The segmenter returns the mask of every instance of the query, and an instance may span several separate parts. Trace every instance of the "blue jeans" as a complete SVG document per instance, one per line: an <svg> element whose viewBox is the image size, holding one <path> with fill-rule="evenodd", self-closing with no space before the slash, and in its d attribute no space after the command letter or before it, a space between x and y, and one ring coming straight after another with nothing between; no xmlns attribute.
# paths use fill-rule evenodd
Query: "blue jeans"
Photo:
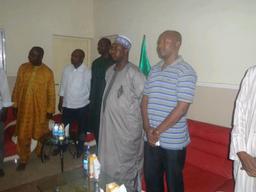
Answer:
<svg viewBox="0 0 256 192"><path fill-rule="evenodd" d="M164 149L160 147L153 147L146 142L145 141L144 150L144 171L146 186L146 192L164 192L164 173L166 173L166 180L168 192L184 192L183 174L183 170L185 162L186 156L186 149L178 150L170 150Z"/></svg>

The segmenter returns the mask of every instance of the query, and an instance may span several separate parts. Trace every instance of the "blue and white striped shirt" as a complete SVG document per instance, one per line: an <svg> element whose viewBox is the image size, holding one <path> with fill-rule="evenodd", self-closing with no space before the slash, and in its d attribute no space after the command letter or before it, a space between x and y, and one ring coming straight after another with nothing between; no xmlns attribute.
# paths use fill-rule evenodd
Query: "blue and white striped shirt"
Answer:
<svg viewBox="0 0 256 192"><path fill-rule="evenodd" d="M179 56L176 61L168 66L162 70L161 67L163 65L163 61L159 62L158 64L153 67L145 84L144 91L144 95L148 96L148 104L147 109L149 120L150 126L154 128L158 127L160 123L161 124L177 105L178 101L184 101L182 102L192 103L195 90L196 83L197 77L194 69ZM160 146L166 149L182 149L188 145L190 141L186 118L184 115L176 124L168 129L160 135Z"/></svg>

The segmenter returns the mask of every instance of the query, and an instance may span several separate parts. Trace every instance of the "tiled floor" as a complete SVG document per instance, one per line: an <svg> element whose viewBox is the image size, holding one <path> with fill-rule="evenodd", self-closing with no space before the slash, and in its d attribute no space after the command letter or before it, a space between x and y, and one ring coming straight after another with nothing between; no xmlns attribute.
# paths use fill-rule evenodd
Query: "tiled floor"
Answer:
<svg viewBox="0 0 256 192"><path fill-rule="evenodd" d="M35 154L32 154L32 156L25 170L26 171L18 172L16 170L16 165L15 161L11 161L7 162L4 164L5 176L1 178L0 179L0 191L12 192L16 191L37 192L36 186L34 181L37 181L46 177L53 176L59 174L61 171L60 164L60 160L59 156L51 156L49 160L44 163L42 163L40 159L35 156ZM76 168L81 167L82 163L82 158L76 159L75 160L69 151L68 151L64 153L64 171L70 170Z"/></svg>

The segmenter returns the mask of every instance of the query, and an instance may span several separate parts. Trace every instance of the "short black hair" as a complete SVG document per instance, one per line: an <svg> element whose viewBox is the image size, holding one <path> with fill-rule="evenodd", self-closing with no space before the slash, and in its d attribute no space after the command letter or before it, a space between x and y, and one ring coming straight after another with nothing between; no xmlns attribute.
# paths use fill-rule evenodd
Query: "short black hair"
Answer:
<svg viewBox="0 0 256 192"><path fill-rule="evenodd" d="M38 46L33 46L35 47L32 47L31 51L34 50L39 53L42 57L44 56L44 52L43 48Z"/></svg>
<svg viewBox="0 0 256 192"><path fill-rule="evenodd" d="M107 45L111 46L111 42L110 39L104 37L99 40L100 41L104 41Z"/></svg>
<svg viewBox="0 0 256 192"><path fill-rule="evenodd" d="M85 52L81 49L76 49L72 52L78 52L83 56L81 57L85 57Z"/></svg>

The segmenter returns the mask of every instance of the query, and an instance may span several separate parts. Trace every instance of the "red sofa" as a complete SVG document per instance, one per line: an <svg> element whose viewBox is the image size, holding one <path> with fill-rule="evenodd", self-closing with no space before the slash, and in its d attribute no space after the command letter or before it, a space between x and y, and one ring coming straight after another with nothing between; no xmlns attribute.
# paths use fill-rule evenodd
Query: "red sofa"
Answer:
<svg viewBox="0 0 256 192"><path fill-rule="evenodd" d="M232 192L234 187L234 183L232 175L232 161L228 160L228 155L230 139L230 133L231 129L224 127L215 125L192 120L188 120L189 131L191 138L191 142L188 147L187 150L186 164L185 165L184 174L185 192ZM16 145L10 140L14 132L15 125L8 127L5 131L5 156L10 156L16 154ZM7 125L14 120L12 116L12 112L8 110L8 117L5 125ZM56 115L54 120L59 121L61 116L60 115ZM89 140L93 140L92 136L88 134L87 139ZM143 179L142 184L144 191L145 189L145 183Z"/></svg>
<svg viewBox="0 0 256 192"><path fill-rule="evenodd" d="M192 120L188 121L189 130L191 138L191 142L187 149L186 165L185 166L184 173L185 191L188 192L217 192L215 191L231 192L233 191L234 185L232 173L232 161L228 159L229 148L230 140L230 133L231 129L224 127L215 125Z"/></svg>
<svg viewBox="0 0 256 192"><path fill-rule="evenodd" d="M14 160L12 159L17 158L18 158L17 154L16 145L12 140L12 137L15 132L16 121L13 115L13 113L12 108L9 108L7 118L5 122L4 123L5 128L4 135L4 161ZM95 145L94 135L91 133L87 133L86 137L85 138L85 142L90 145ZM57 114L53 116L54 121L59 122L61 121L61 114ZM75 132L76 128L77 130L77 125L75 124L71 126L71 131Z"/></svg>
<svg viewBox="0 0 256 192"><path fill-rule="evenodd" d="M192 120L188 120L189 132L190 132L191 142L187 148L186 164L184 170L184 178L185 192L233 192L234 188L234 183L232 173L232 161L228 159L229 146L230 142L230 133L231 129L224 127ZM143 180L142 187L145 191L145 184ZM167 191L166 186L165 187L165 191Z"/></svg>
<svg viewBox="0 0 256 192"><path fill-rule="evenodd" d="M15 155L16 155L16 144L12 141L12 137L15 131L15 127L16 121L13 115L13 113L12 108L9 108L6 121L4 123L5 130L4 133L4 157L5 157L4 161L6 161L13 158L10 158Z"/></svg>

